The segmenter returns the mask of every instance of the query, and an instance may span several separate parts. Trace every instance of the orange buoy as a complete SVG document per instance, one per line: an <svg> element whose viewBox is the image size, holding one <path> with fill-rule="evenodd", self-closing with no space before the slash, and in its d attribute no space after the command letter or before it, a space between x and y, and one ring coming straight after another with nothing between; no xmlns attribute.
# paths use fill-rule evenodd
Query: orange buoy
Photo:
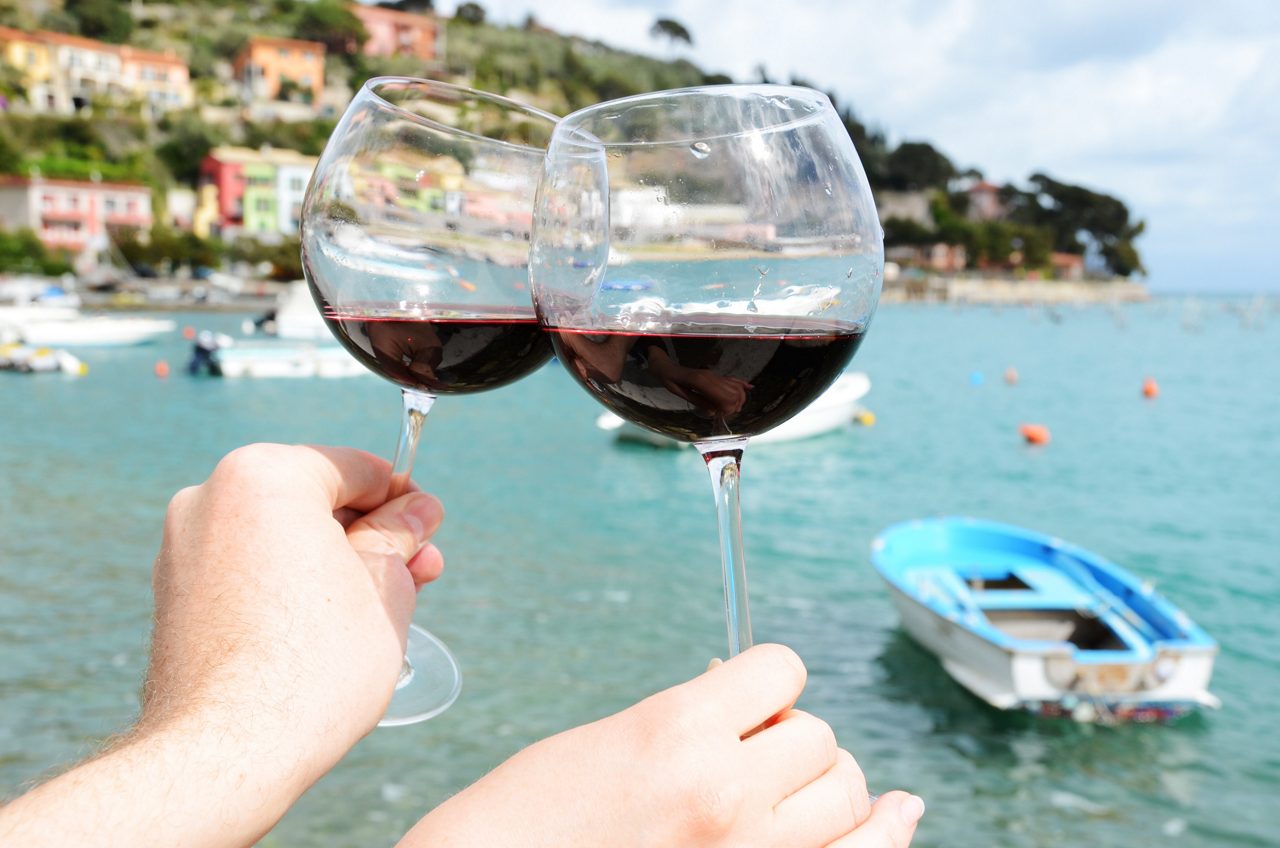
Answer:
<svg viewBox="0 0 1280 848"><path fill-rule="evenodd" d="M182 335L184 339L190 341L195 339L196 335L196 329L192 326L188 325L183 328Z"/></svg>
<svg viewBox="0 0 1280 848"><path fill-rule="evenodd" d="M154 366L154 372L156 377L162 379L167 378L170 373L170 367L166 360L158 360Z"/></svg>
<svg viewBox="0 0 1280 848"><path fill-rule="evenodd" d="M1022 424L1018 430L1028 444L1035 445L1045 445L1049 443L1051 439L1050 431L1046 426L1039 424Z"/></svg>
<svg viewBox="0 0 1280 848"><path fill-rule="evenodd" d="M1019 374L1015 367L1009 366L1004 373L1004 381L1009 385L1017 385L1019 378Z"/></svg>
<svg viewBox="0 0 1280 848"><path fill-rule="evenodd" d="M1159 387L1156 381L1151 377L1146 377L1142 386L1142 394L1144 398L1151 399L1155 399L1159 394Z"/></svg>

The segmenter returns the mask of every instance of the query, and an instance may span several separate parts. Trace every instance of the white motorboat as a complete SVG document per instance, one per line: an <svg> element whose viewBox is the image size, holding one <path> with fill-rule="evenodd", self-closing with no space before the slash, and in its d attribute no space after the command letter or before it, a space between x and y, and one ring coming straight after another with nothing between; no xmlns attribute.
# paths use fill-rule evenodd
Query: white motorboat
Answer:
<svg viewBox="0 0 1280 848"><path fill-rule="evenodd" d="M103 317L79 317L61 320L36 317L28 319L18 319L9 325L19 340L30 346L42 347L128 346L144 344L154 341L157 337L173 332L176 326L173 320L136 317Z"/></svg>
<svg viewBox="0 0 1280 848"><path fill-rule="evenodd" d="M751 438L751 445L790 441L821 435L854 424L860 417L869 415L860 402L870 392L871 384L869 377L864 372L847 372L840 377L821 395L797 415L773 429ZM639 442L658 447L681 447L690 444L672 439L628 422L611 412L603 412L595 421L599 429L615 433L617 440Z"/></svg>

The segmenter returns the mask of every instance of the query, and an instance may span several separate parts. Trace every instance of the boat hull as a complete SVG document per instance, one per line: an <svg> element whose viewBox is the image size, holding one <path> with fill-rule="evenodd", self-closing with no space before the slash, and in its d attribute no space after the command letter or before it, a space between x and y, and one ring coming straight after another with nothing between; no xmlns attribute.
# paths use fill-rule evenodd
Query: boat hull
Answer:
<svg viewBox="0 0 1280 848"><path fill-rule="evenodd" d="M939 660L944 670L965 688L995 708L1071 717L1083 721L1156 720L1180 716L1199 707L1219 707L1219 700L1208 691L1218 647L1179 610L1112 563L1028 531L964 519L940 519L892 527L873 544L873 561L887 584L906 633ZM1110 589L1075 565L1083 562L1105 577ZM955 539L982 539L985 532L989 547L952 544ZM1012 542L990 542L1004 532Z"/></svg>

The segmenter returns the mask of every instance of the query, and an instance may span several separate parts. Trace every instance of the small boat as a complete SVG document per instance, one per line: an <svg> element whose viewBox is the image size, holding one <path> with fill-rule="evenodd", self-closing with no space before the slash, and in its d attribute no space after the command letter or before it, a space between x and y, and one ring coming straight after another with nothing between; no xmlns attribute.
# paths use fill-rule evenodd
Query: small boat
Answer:
<svg viewBox="0 0 1280 848"><path fill-rule="evenodd" d="M242 344L216 349L218 376L229 378L299 378L322 377L328 378L356 376L369 373L362 365L343 349L335 345L289 344L282 343L249 345Z"/></svg>
<svg viewBox="0 0 1280 848"><path fill-rule="evenodd" d="M74 376L84 376L88 371L87 365L67 351L42 347L38 348L14 343L0 344L0 371L13 371L21 373L51 373L58 372Z"/></svg>
<svg viewBox="0 0 1280 848"><path fill-rule="evenodd" d="M895 524L882 532L872 545L872 564L887 583L907 634L938 657L944 669L960 684L995 708L1070 717L1083 722L1154 721L1182 716L1198 707L1219 708L1220 700L1208 691L1218 645L1181 610L1115 563L1059 540L1014 526L966 518L948 517Z"/></svg>
<svg viewBox="0 0 1280 848"><path fill-rule="evenodd" d="M797 440L824 434L853 424L863 416L870 416L860 403L870 390L871 384L868 376L862 372L849 372L840 376L828 389L797 415L774 428L751 438L751 445ZM679 448L690 444L669 438L626 421L612 412L604 412L597 417L596 424L599 429L615 433L618 440L642 443L657 447Z"/></svg>

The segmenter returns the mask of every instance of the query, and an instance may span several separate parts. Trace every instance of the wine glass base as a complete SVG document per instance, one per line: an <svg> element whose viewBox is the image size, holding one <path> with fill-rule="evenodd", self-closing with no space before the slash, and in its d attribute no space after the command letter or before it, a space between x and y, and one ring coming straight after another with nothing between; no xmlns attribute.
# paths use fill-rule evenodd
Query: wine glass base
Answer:
<svg viewBox="0 0 1280 848"><path fill-rule="evenodd" d="M461 675L455 658L446 646L432 634L416 625L410 625L406 653L406 666L398 682L390 704L378 727L400 726L425 721L438 715L450 707L461 692Z"/></svg>

